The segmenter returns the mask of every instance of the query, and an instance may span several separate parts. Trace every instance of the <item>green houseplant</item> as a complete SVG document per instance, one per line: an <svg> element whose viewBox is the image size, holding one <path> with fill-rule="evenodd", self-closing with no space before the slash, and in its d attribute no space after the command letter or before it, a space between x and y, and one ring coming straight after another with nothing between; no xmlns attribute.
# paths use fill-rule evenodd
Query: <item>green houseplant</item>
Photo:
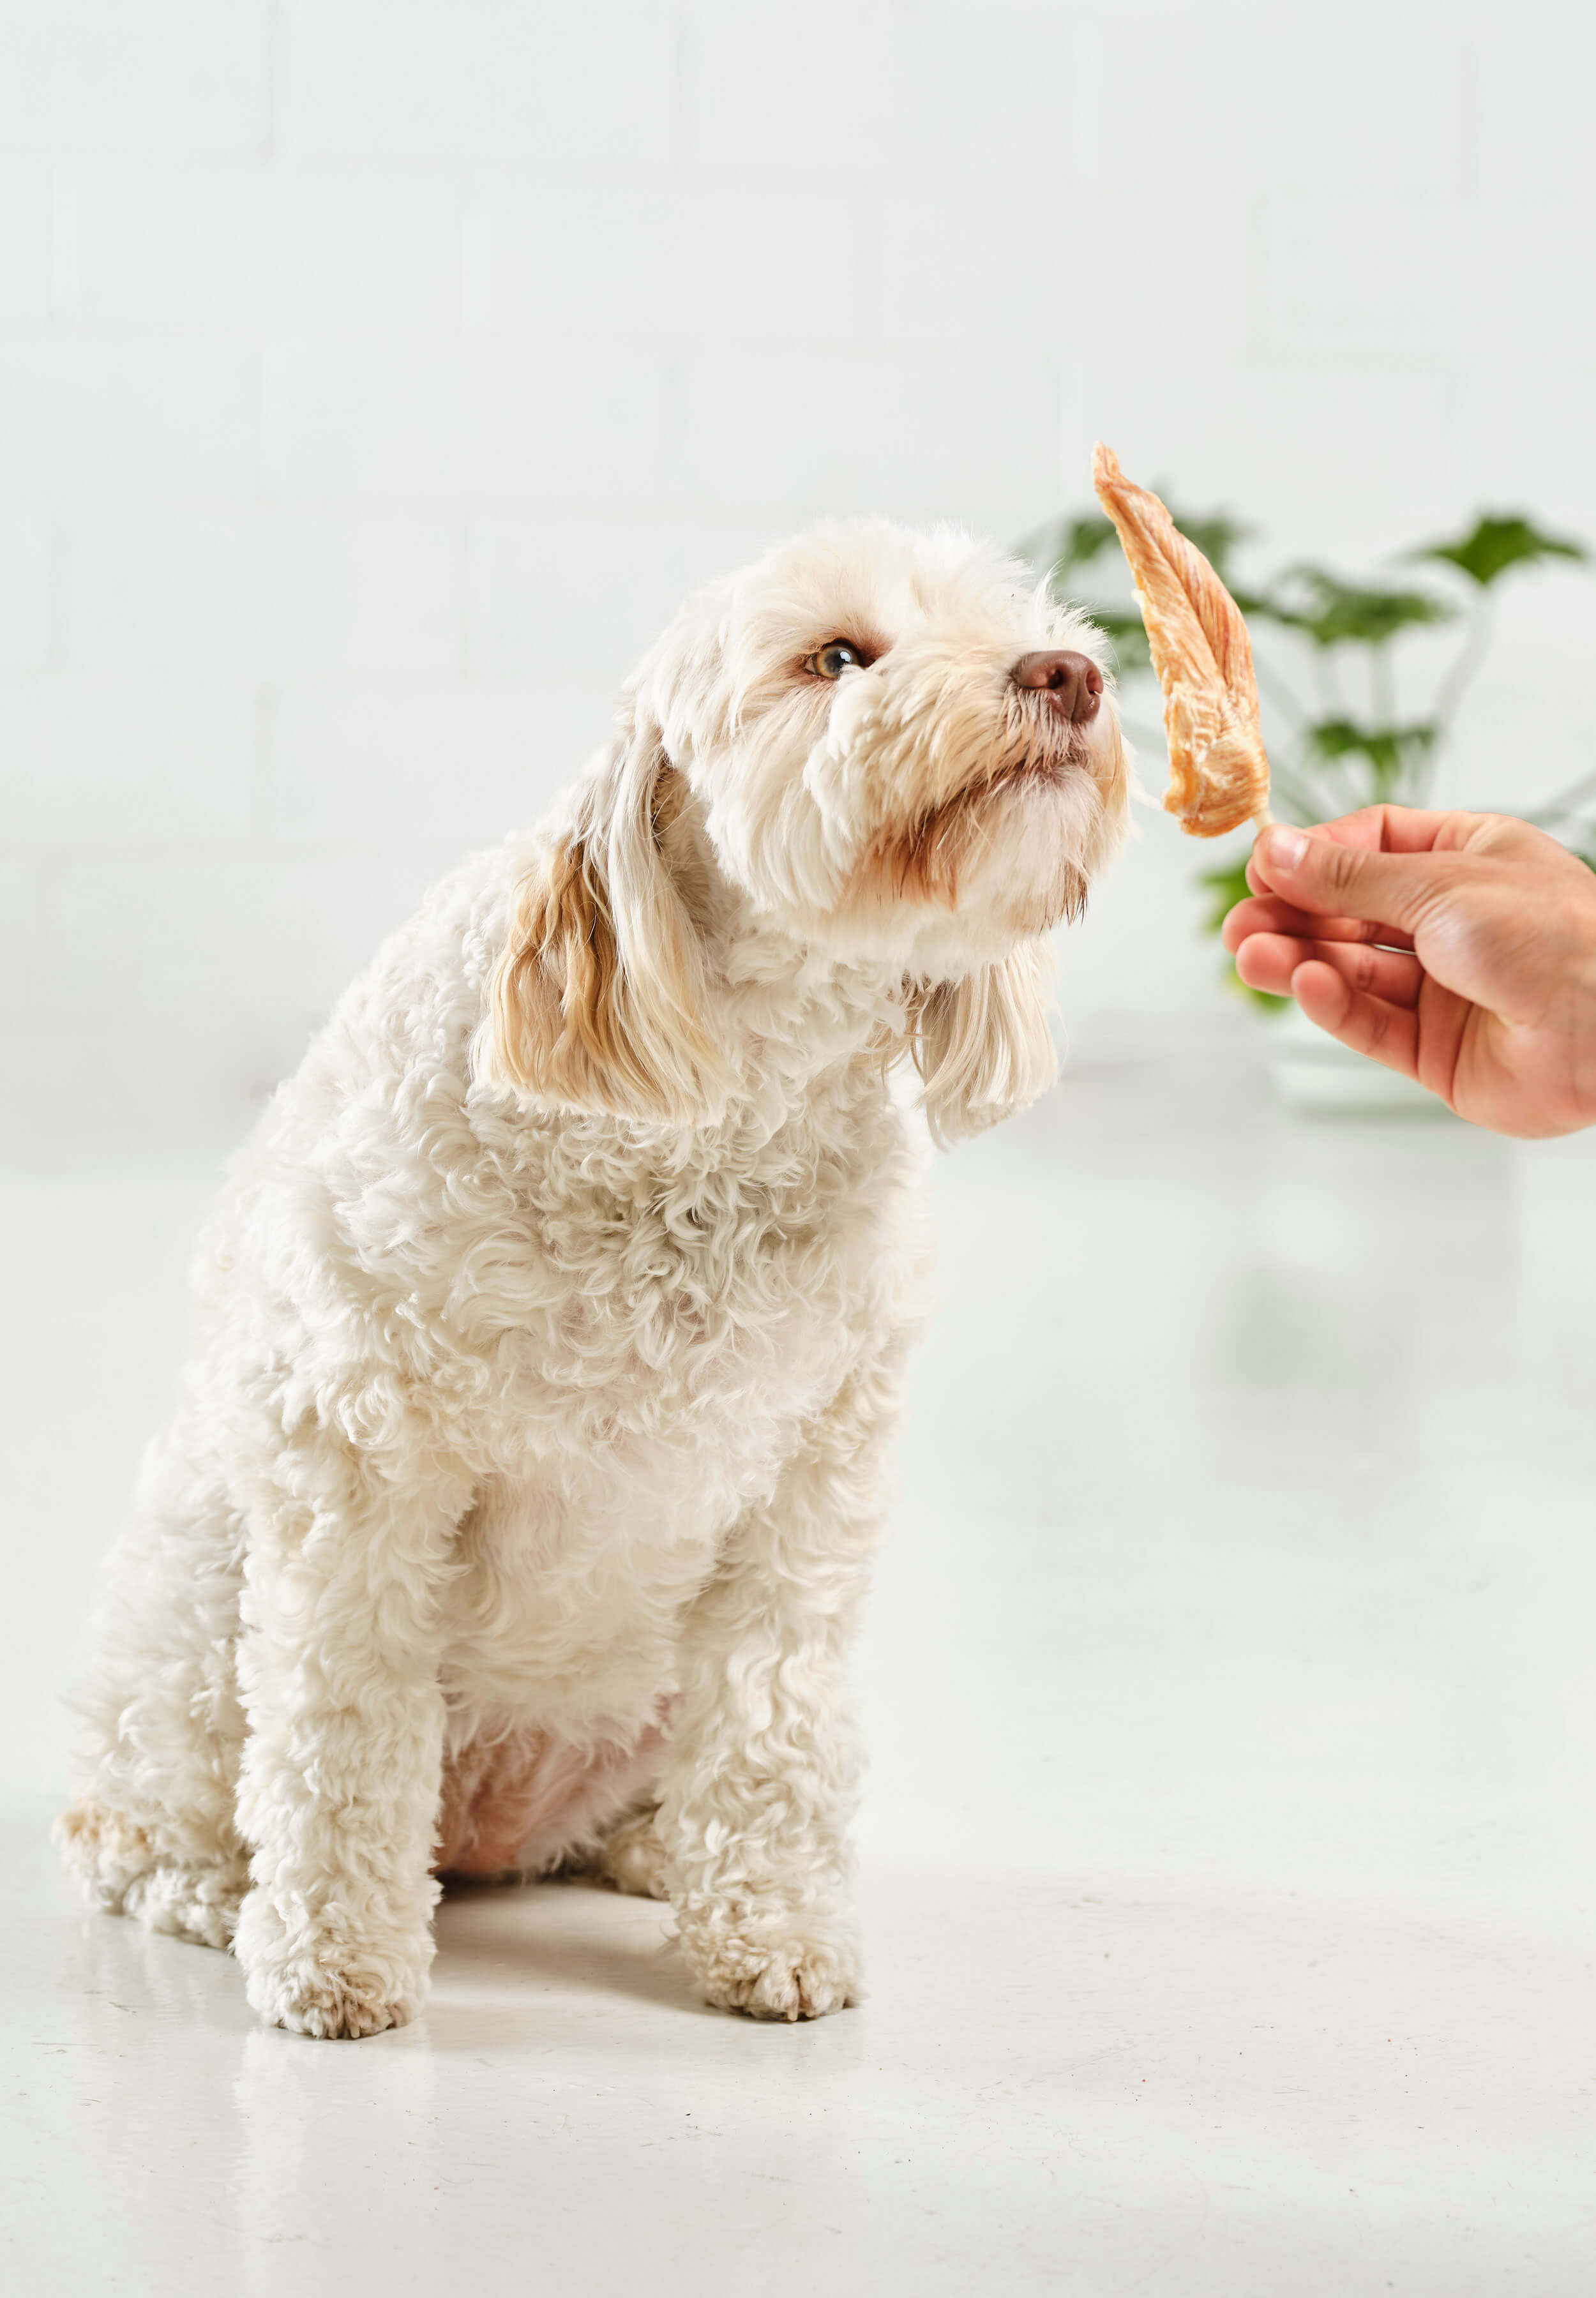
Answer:
<svg viewBox="0 0 1596 2298"><path fill-rule="evenodd" d="M1271 808L1278 819L1308 823L1374 803L1427 804L1460 701L1490 646L1499 586L1506 579L1554 560L1587 560L1582 543L1545 532L1523 513L1484 513L1460 535L1410 550L1398 562L1421 571L1401 582L1353 581L1317 562L1292 562L1253 589L1236 580L1231 565L1236 550L1254 532L1227 511L1191 516L1170 505L1177 525L1203 550L1236 598L1251 626L1271 764ZM1021 546L1061 594L1085 607L1113 640L1129 730L1154 756L1163 744L1146 641L1112 524L1095 509L1056 521ZM1596 867L1596 775L1595 771L1525 817L1559 835ZM1438 673L1431 672L1428 707L1405 716L1397 704L1396 652L1446 625L1460 626L1460 638ZM1213 932L1245 890L1245 855L1199 873L1209 897L1205 924ZM1260 1005L1276 1010L1286 1002L1247 991ZM1118 595L1101 598L1105 571Z"/></svg>

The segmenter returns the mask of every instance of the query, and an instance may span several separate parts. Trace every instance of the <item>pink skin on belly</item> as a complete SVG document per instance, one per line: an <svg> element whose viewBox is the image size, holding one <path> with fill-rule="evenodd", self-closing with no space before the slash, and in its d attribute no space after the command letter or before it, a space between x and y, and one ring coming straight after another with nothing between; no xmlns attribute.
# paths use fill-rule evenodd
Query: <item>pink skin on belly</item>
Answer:
<svg viewBox="0 0 1596 2298"><path fill-rule="evenodd" d="M668 1709L662 1708L660 1718L632 1740L580 1748L533 1726L469 1743L444 1758L435 1871L468 1878L549 1867L566 1850L590 1842L651 1783L668 1738Z"/></svg>

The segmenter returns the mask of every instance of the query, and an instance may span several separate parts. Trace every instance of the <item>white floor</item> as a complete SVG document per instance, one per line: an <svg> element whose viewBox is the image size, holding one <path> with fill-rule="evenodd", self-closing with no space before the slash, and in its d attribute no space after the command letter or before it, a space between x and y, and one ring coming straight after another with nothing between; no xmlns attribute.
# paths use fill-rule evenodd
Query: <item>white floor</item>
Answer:
<svg viewBox="0 0 1596 2298"><path fill-rule="evenodd" d="M1596 1139L1526 1151L1442 1124L1306 1125L1269 1107L1246 1055L1222 1044L1157 1062L1079 1070L1055 1102L941 1167L946 1303L916 1376L896 1539L881 1567L864 1675L876 1761L861 1831L873 1992L865 2007L812 2028L769 2030L695 2009L664 1946L660 1910L575 1887L464 1895L444 1907L434 2005L415 2029L357 2046L317 2046L251 2028L227 1960L76 1911L42 1838L64 1744L57 1707L93 1570L181 1343L181 1261L207 1186L162 1178L14 1182L0 1191L12 1312L3 1335L12 1608L0 1693L0 1765L17 1791L4 1867L0 2028L5 2066L0 2276L18 2293L418 2294L499 2286L706 2294L1141 2293L1178 2298L1361 2298L1365 2292L1555 2298L1596 2290Z"/></svg>

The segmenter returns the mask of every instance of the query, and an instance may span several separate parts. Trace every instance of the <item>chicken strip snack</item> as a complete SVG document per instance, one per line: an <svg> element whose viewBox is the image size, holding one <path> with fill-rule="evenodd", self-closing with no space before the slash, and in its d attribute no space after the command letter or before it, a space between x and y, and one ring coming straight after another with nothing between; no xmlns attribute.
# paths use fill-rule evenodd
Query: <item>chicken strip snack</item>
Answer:
<svg viewBox="0 0 1596 2298"><path fill-rule="evenodd" d="M1162 695L1171 774L1163 804L1189 835L1213 838L1247 821L1269 823L1269 768L1261 737L1251 644L1244 617L1207 558L1177 528L1161 499L1127 480L1112 451L1099 442L1093 451L1093 481L1098 497L1119 535L1133 576Z"/></svg>

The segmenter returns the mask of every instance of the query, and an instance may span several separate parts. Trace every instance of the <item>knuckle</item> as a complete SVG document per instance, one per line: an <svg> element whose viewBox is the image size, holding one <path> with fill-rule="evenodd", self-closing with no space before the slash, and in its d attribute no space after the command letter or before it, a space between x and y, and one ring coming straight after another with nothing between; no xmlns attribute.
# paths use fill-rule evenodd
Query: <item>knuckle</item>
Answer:
<svg viewBox="0 0 1596 2298"><path fill-rule="evenodd" d="M1327 843L1320 859L1321 875L1327 889L1333 892L1346 892L1356 883L1360 870L1360 858L1355 849L1337 844Z"/></svg>

